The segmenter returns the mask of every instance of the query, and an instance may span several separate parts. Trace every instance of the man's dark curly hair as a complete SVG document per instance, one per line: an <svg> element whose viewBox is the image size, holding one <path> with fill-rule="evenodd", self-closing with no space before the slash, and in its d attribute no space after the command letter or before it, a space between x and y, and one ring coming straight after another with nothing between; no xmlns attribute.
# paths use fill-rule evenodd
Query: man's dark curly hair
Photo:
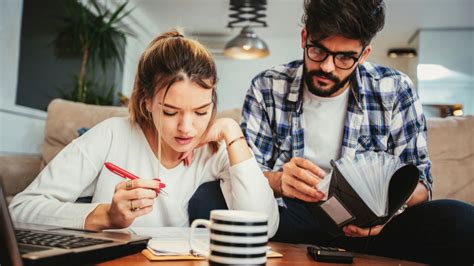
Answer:
<svg viewBox="0 0 474 266"><path fill-rule="evenodd" d="M363 46L368 45L377 32L383 29L385 17L385 5L383 0L305 0L304 5L305 14L302 16L302 21L305 26L309 36L314 40L319 41L331 36L339 35L349 39L360 40Z"/></svg>

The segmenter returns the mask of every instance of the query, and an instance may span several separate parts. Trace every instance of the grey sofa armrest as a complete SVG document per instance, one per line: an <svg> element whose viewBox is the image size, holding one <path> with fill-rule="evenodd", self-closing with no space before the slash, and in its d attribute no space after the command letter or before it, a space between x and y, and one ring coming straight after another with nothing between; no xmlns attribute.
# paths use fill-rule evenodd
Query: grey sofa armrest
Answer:
<svg viewBox="0 0 474 266"><path fill-rule="evenodd" d="M41 161L41 155L37 154L32 155L0 155L0 180L2 181L4 190L7 197L8 203L12 197L19 192L26 188L39 173L40 169Z"/></svg>

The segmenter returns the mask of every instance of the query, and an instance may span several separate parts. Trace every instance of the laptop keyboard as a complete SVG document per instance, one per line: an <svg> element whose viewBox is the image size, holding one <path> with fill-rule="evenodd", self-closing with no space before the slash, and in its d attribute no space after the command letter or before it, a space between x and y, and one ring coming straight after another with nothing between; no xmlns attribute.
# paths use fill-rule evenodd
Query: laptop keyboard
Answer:
<svg viewBox="0 0 474 266"><path fill-rule="evenodd" d="M35 232L27 230L16 229L15 232L18 243L60 248L67 249L78 248L95 245L113 242L112 240L108 240L68 235L55 234L39 232Z"/></svg>

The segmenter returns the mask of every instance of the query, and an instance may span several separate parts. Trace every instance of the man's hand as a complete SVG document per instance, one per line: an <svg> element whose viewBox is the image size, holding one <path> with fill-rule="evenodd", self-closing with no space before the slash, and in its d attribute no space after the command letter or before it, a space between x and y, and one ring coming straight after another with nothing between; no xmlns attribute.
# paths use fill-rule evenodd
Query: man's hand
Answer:
<svg viewBox="0 0 474 266"><path fill-rule="evenodd" d="M384 225L380 225L374 226L370 229L368 228L361 228L354 225L347 225L349 226L344 226L343 229L344 234L348 237L368 237L369 235L369 230L370 232L370 236L374 236L378 235L381 231L383 229Z"/></svg>
<svg viewBox="0 0 474 266"><path fill-rule="evenodd" d="M281 192L285 197L296 198L308 202L318 202L326 195L316 189L316 185L325 177L326 173L316 165L308 160L299 157L291 158L291 161L283 165L283 172L280 181Z"/></svg>
<svg viewBox="0 0 474 266"><path fill-rule="evenodd" d="M414 192L410 196L405 203L409 206L412 206L419 203L427 200L428 196L428 191L422 183L418 183L418 184ZM369 228L361 228L354 225L350 225L343 227L343 231L346 236L351 237L367 237L369 234ZM385 225L380 225L372 227L370 231L370 235L373 236L378 235Z"/></svg>

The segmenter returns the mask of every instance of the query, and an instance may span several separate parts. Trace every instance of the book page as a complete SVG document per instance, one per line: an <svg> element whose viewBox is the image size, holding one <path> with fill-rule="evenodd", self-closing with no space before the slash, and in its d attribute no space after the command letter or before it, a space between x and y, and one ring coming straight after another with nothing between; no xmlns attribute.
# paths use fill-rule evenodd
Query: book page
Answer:
<svg viewBox="0 0 474 266"><path fill-rule="evenodd" d="M395 171L402 166L398 157L382 152L364 152L366 153L357 154L354 160L347 158L342 158L335 162L339 170L343 176L374 214L380 217L387 215L388 209L388 188L391 178Z"/></svg>
<svg viewBox="0 0 474 266"><path fill-rule="evenodd" d="M138 235L149 236L153 238L148 243L148 249L155 255L189 255L190 251L189 240L190 228L186 227L161 227L157 228L151 227L133 227L129 230ZM205 228L195 228L195 238L197 243L202 243L203 249L205 250L209 248L209 231Z"/></svg>

